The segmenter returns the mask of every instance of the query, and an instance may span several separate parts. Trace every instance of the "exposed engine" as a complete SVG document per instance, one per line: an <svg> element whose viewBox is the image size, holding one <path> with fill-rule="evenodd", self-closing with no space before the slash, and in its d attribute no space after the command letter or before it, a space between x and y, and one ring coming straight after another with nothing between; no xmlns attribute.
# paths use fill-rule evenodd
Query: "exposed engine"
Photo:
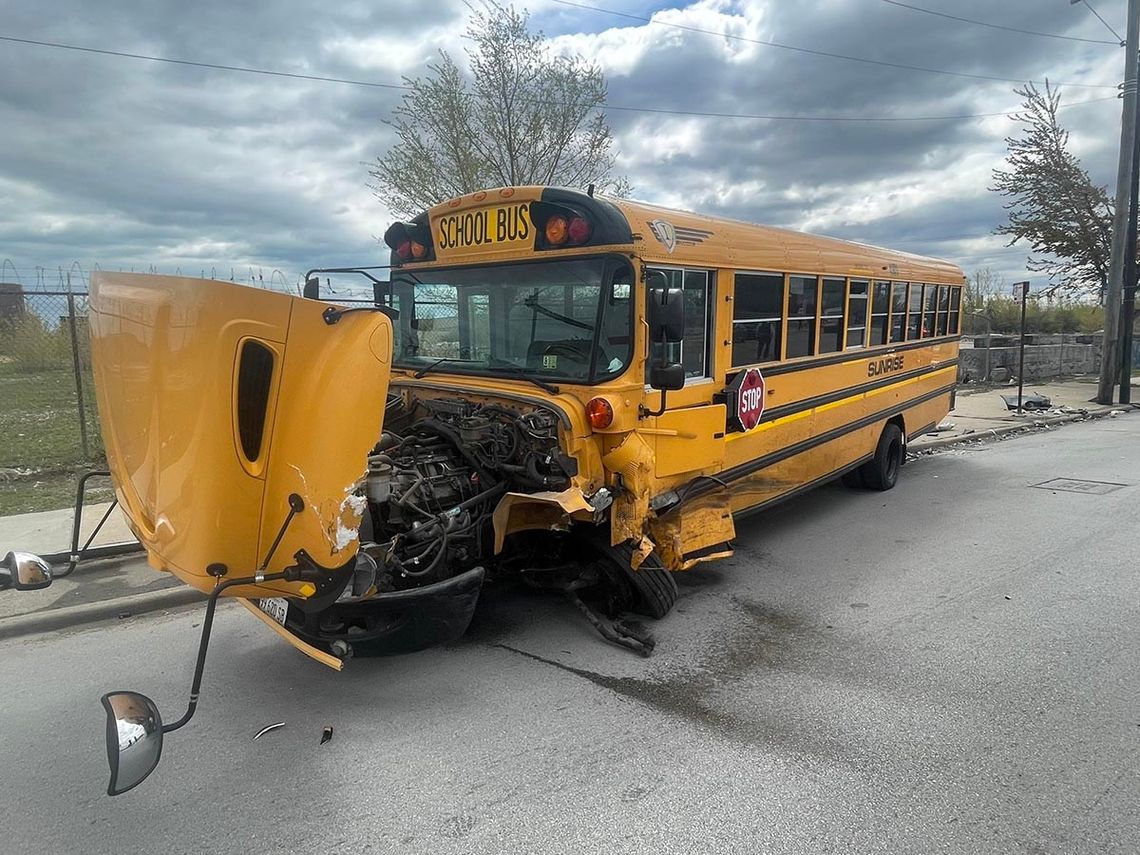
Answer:
<svg viewBox="0 0 1140 855"><path fill-rule="evenodd" d="M370 457L366 489L370 510L361 531L364 552L376 561L375 591L390 591L416 587L448 578L491 559L491 516L500 496L507 491L530 492L565 489L576 472L576 461L558 448L558 416L547 410L516 410L499 404L478 404L458 399L424 399L406 409L400 401L390 403L385 432Z"/></svg>

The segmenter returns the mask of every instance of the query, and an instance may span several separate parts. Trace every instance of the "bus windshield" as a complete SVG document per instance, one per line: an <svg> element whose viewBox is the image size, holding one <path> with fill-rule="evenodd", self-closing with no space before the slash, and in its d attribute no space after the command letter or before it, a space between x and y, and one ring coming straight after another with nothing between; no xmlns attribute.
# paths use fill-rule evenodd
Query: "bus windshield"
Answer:
<svg viewBox="0 0 1140 855"><path fill-rule="evenodd" d="M395 332L395 365L420 370L438 364L438 371L484 374L520 375L589 383L618 376L631 360L632 272L629 262L590 258L409 272L392 271L392 299L400 313Z"/></svg>

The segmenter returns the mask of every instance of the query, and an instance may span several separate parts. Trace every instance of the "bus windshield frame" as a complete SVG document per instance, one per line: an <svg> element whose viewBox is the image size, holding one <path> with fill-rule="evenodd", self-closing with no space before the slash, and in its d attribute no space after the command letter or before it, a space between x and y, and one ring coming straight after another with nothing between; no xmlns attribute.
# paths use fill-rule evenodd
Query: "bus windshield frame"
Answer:
<svg viewBox="0 0 1140 855"><path fill-rule="evenodd" d="M392 271L389 296L392 306L400 311L394 326L394 367L418 371L434 371L495 377L524 377L589 386L616 378L629 368L633 357L634 305L633 265L626 256L605 255L533 260L440 268Z"/></svg>

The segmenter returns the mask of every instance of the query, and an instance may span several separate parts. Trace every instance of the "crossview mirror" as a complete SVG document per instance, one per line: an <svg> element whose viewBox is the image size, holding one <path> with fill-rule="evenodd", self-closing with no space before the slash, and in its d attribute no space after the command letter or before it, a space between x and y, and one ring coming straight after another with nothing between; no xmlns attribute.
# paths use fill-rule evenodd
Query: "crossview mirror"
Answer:
<svg viewBox="0 0 1140 855"><path fill-rule="evenodd" d="M43 589L49 586L53 580L50 565L43 559L31 553L19 552L8 552L0 565L0 590L11 588L22 591Z"/></svg>
<svg viewBox="0 0 1140 855"><path fill-rule="evenodd" d="M161 754L163 739L163 727L160 713L152 700L139 693L128 690L104 694L102 701L107 713L106 737L108 758L111 774L107 794L113 796L129 791L145 780L158 764Z"/></svg>
<svg viewBox="0 0 1140 855"><path fill-rule="evenodd" d="M320 284L319 277L314 276L306 279L302 294L305 298L315 300L320 298Z"/></svg>
<svg viewBox="0 0 1140 855"><path fill-rule="evenodd" d="M684 296L681 288L669 287L657 287L648 279L651 283L648 289L647 316L651 338L655 342L675 343L684 340Z"/></svg>

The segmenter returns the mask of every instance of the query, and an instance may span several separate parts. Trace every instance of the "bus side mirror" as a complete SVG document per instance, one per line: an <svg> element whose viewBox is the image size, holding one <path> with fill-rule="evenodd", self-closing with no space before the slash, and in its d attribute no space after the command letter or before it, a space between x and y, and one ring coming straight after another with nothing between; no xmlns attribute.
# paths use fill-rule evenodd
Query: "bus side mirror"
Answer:
<svg viewBox="0 0 1140 855"><path fill-rule="evenodd" d="M313 276L306 280L303 290L303 298L316 300L320 298L320 292L319 277Z"/></svg>
<svg viewBox="0 0 1140 855"><path fill-rule="evenodd" d="M647 319L650 329L650 334L652 342L675 343L684 341L684 296L681 288L657 286L652 274L646 279L650 286L647 290Z"/></svg>
<svg viewBox="0 0 1140 855"><path fill-rule="evenodd" d="M683 364L675 363L663 365L652 365L649 370L649 384L653 389L665 391L682 389L685 385L686 375Z"/></svg>

